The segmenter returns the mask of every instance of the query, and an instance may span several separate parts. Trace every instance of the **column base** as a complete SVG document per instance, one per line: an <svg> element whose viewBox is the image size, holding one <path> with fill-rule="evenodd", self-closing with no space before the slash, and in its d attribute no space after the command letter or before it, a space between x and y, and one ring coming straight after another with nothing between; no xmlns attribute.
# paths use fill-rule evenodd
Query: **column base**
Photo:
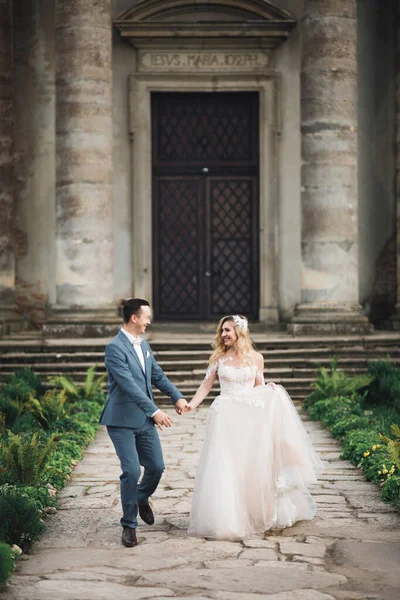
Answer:
<svg viewBox="0 0 400 600"><path fill-rule="evenodd" d="M368 318L361 314L361 307L358 305L352 306L325 304L301 304L297 306L292 322L287 326L287 331L293 335L326 334L370 334L373 330L373 325L369 322Z"/></svg>
<svg viewBox="0 0 400 600"><path fill-rule="evenodd" d="M107 308L101 309L80 309L76 310L70 309L53 308L52 314L47 320L43 327L44 335L48 337L63 337L61 338L76 337L86 338L95 337L111 337L117 334L122 324L122 319L117 314L117 309L111 309Z"/></svg>
<svg viewBox="0 0 400 600"><path fill-rule="evenodd" d="M22 316L18 314L14 305L7 306L0 306L0 336L13 334L22 330L26 328L26 323Z"/></svg>

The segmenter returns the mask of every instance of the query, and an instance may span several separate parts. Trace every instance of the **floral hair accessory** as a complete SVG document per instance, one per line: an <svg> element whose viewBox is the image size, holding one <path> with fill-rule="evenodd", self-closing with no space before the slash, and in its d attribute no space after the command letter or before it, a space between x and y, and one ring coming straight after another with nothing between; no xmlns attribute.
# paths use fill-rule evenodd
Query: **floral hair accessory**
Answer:
<svg viewBox="0 0 400 600"><path fill-rule="evenodd" d="M233 315L233 320L236 325L244 331L247 331L248 327L248 323L246 319L241 317L238 315Z"/></svg>

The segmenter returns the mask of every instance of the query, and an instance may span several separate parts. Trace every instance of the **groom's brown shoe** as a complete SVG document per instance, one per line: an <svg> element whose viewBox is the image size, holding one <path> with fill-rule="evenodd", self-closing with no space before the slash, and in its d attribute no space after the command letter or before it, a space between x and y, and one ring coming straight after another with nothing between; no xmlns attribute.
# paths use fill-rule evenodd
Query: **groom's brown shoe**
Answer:
<svg viewBox="0 0 400 600"><path fill-rule="evenodd" d="M139 514L142 519L147 525L151 525L154 524L154 515L151 507L149 503L145 503L147 504L139 504L138 506Z"/></svg>
<svg viewBox="0 0 400 600"><path fill-rule="evenodd" d="M138 545L136 534L136 529L129 527L125 526L124 528L123 526L122 540L122 544L126 547L134 547Z"/></svg>

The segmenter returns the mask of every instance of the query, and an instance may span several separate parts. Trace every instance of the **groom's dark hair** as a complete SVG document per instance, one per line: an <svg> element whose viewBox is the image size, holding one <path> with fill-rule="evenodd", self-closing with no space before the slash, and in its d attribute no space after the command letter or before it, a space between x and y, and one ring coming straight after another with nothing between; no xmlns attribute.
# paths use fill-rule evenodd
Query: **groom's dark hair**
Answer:
<svg viewBox="0 0 400 600"><path fill-rule="evenodd" d="M132 316L133 315L139 316L142 306L150 306L148 301L143 299L137 298L131 298L123 301L123 318L125 323L129 323Z"/></svg>

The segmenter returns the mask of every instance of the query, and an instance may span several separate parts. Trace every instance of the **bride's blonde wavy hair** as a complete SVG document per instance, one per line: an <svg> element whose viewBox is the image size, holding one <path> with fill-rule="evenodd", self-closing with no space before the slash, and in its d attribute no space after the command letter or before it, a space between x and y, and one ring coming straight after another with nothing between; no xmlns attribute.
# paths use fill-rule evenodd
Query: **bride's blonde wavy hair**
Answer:
<svg viewBox="0 0 400 600"><path fill-rule="evenodd" d="M212 344L214 350L209 359L209 364L216 362L216 361L227 353L227 349L222 340L222 329L225 323L231 322L237 336L237 340L234 346L234 350L241 354L245 362L251 361L251 352L255 347L250 337L248 327L246 329L235 322L235 317L239 317L247 323L247 319L241 315L229 315L222 318L218 324L216 333L215 340Z"/></svg>

